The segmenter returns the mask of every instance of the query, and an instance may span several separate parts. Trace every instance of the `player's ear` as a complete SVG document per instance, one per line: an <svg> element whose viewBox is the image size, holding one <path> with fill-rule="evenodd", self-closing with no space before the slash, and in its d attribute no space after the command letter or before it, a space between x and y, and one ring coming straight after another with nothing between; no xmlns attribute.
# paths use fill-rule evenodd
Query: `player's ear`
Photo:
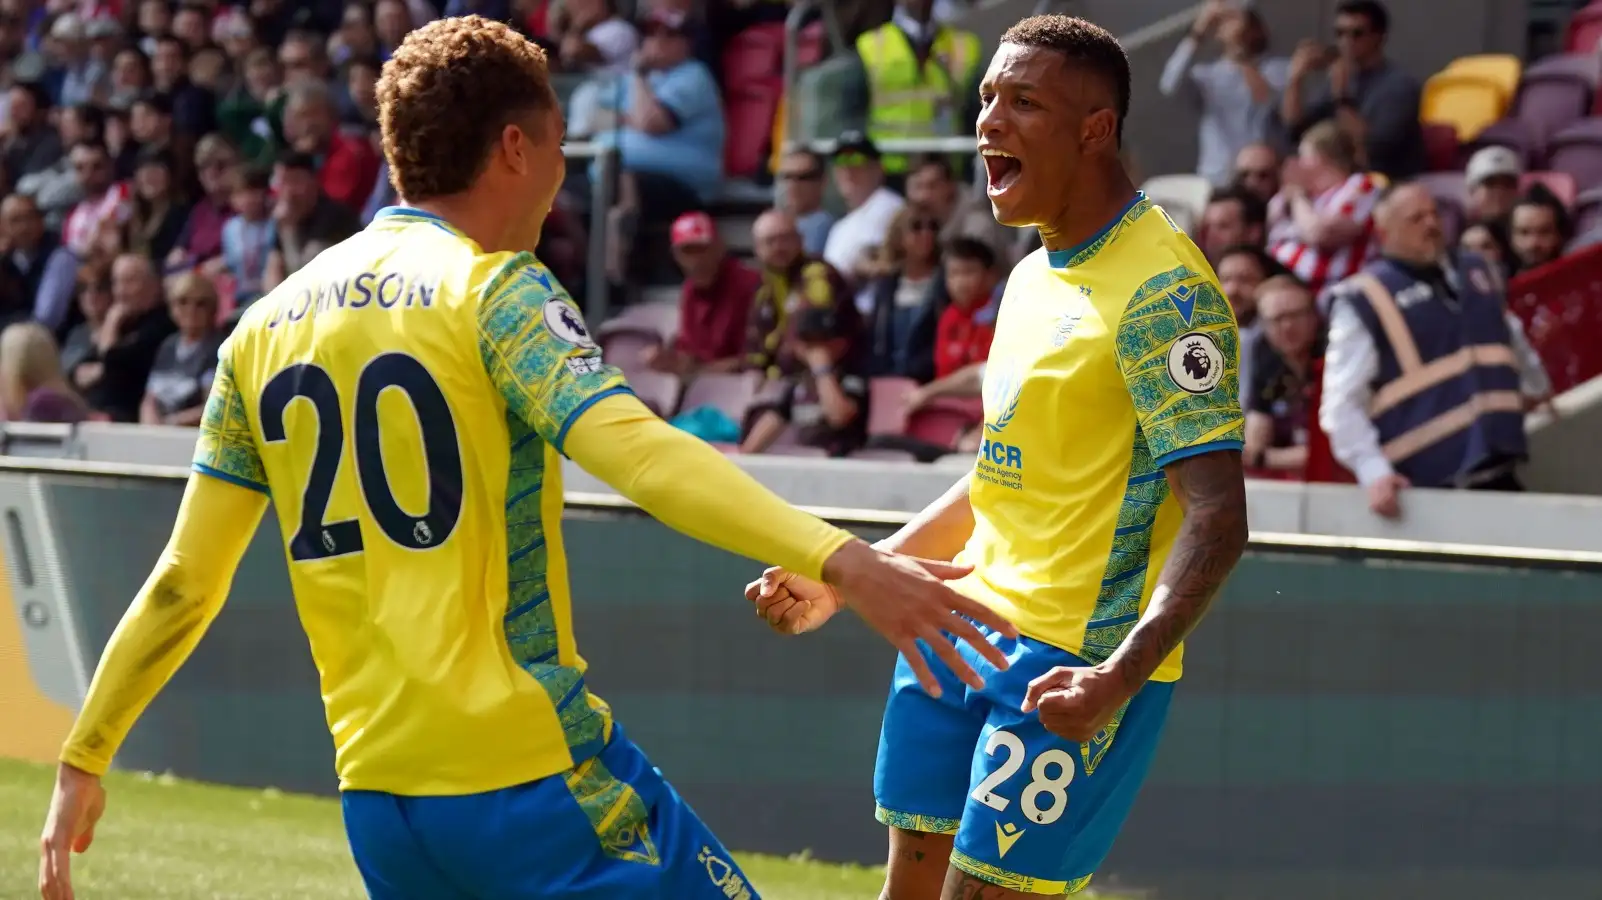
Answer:
<svg viewBox="0 0 1602 900"><path fill-rule="evenodd" d="M1102 108L1091 111L1083 120L1081 140L1085 150L1105 150L1117 153L1117 115L1111 108Z"/></svg>
<svg viewBox="0 0 1602 900"><path fill-rule="evenodd" d="M518 125L509 123L503 127L501 134L500 148L508 166L515 174L524 175L532 164L530 156L531 143L528 137Z"/></svg>

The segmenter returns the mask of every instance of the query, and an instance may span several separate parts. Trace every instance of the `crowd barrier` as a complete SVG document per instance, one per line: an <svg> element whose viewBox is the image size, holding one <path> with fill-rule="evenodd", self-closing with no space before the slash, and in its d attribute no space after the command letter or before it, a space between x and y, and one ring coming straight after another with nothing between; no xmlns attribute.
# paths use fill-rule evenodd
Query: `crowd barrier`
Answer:
<svg viewBox="0 0 1602 900"><path fill-rule="evenodd" d="M1594 900L1602 891L1602 654L1602 555L1310 539L1257 533L1247 556L1193 641L1155 770L1099 882L1192 900L1506 900ZM884 837L872 818L871 771L892 655L850 616L805 639L773 636L744 607L738 592L758 566L683 538L610 496L573 496L563 527L576 598L576 626L593 687L711 824L742 849L881 861ZM0 755L50 759L104 643L162 547L181 494L183 470L13 459L0 466L0 503L11 612L0 611ZM250 545L227 605L198 650L133 732L119 765L223 783L325 793L335 788L317 681L292 605L278 528L269 518ZM835 519L872 539L906 519L905 513L835 512Z"/></svg>

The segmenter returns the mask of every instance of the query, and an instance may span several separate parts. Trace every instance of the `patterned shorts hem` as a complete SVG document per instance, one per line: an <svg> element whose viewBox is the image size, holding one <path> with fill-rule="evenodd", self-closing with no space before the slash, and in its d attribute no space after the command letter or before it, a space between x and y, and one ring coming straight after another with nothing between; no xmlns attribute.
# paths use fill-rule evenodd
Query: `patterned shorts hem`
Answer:
<svg viewBox="0 0 1602 900"><path fill-rule="evenodd" d="M1007 871L974 858L954 849L950 859L951 866L972 876L993 884L1021 892L1052 896L1077 893L1087 887L1092 877L1088 875L1066 881L1040 879Z"/></svg>
<svg viewBox="0 0 1602 900"><path fill-rule="evenodd" d="M891 810L876 804L875 818L882 824L902 830L922 833L954 835L959 831L960 819L915 814Z"/></svg>

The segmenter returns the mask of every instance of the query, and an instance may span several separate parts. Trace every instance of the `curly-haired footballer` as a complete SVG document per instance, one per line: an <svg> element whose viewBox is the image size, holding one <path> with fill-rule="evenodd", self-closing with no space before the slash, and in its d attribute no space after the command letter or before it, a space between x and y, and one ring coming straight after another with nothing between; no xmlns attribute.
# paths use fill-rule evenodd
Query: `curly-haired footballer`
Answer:
<svg viewBox="0 0 1602 900"><path fill-rule="evenodd" d="M829 581L893 644L910 652L919 637L958 634L1004 665L967 617L1006 631L1005 621L941 583L961 569L889 555L781 502L713 449L656 418L606 363L569 296L531 254L563 177L562 122L541 50L502 24L470 16L437 21L411 33L384 68L378 91L384 148L403 206L384 209L363 232L323 253L250 308L221 352L187 490L170 544L109 644L64 752L42 844L40 887L47 900L69 900L71 851L87 849L106 800L98 779L142 710L190 652L224 601L232 575L270 499L277 510L297 604L319 671L352 850L371 896L385 900L702 900L756 897L726 852L589 692L571 628L571 594L561 535L561 457L565 454L670 525L732 551Z"/></svg>

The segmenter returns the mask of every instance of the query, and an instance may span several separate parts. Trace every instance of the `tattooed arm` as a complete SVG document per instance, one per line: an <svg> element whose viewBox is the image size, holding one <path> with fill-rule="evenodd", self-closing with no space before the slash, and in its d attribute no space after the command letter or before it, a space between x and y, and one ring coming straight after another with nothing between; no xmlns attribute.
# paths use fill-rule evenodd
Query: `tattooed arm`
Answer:
<svg viewBox="0 0 1602 900"><path fill-rule="evenodd" d="M90 774L102 775L137 718L186 659L222 606L234 573L268 504L266 494L199 473L191 475L170 541L111 638L97 668L82 709L61 754L61 761Z"/></svg>
<svg viewBox="0 0 1602 900"><path fill-rule="evenodd" d="M1164 473L1184 512L1183 524L1142 618L1105 664L1132 696L1196 626L1243 553L1248 537L1246 502L1241 453L1230 449L1184 457L1165 466Z"/></svg>

